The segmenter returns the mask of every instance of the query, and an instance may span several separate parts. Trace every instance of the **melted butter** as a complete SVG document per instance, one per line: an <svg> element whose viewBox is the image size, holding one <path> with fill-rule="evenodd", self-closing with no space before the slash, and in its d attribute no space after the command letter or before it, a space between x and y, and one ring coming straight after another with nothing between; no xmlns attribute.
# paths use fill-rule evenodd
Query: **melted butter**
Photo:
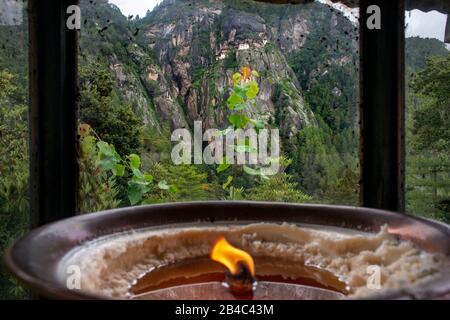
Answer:
<svg viewBox="0 0 450 320"><path fill-rule="evenodd" d="M158 290L184 285L214 282L222 282L225 280L226 270L223 266L205 257L206 258L191 259L175 263L160 266L151 270L138 279L129 289L131 296L139 295ZM256 272L256 280L260 281L286 283L313 287L335 291L343 294L347 294L346 285L330 272L313 267L305 266L298 262L278 260L264 257L265 258L255 258Z"/></svg>

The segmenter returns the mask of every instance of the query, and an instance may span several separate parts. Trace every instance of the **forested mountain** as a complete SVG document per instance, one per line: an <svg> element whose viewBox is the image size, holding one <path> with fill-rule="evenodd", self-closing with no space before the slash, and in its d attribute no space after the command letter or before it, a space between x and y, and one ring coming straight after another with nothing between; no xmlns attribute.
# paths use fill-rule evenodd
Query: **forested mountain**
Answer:
<svg viewBox="0 0 450 320"><path fill-rule="evenodd" d="M443 43L435 39L424 39L416 37L407 39L405 51L406 59L406 155L406 197L407 211L415 214L422 215L450 223L450 128L449 124L450 116L450 55Z"/></svg>
<svg viewBox="0 0 450 320"><path fill-rule="evenodd" d="M29 227L29 214L28 189L29 181L27 104L28 100L28 67L27 24L25 20L22 24L13 26L3 25L5 14L0 15L0 255L2 255L7 246L13 241L24 234ZM12 277L8 276L2 266L0 266L0 299L25 297L25 292ZM13 15L6 14L7 21L13 21Z"/></svg>
<svg viewBox="0 0 450 320"><path fill-rule="evenodd" d="M79 56L79 117L80 213L90 212L121 206L171 201L234 199L327 203L357 205L359 173L358 76L358 27L333 8L318 2L301 5L276 5L246 0L165 0L144 17L127 17L106 0L81 0L82 18ZM417 38L406 38L407 126L407 207L411 212L450 222L449 144L449 105L450 63L448 51L440 40ZM28 85L27 24L0 27L0 185L0 252L26 229L28 218L27 92ZM172 130L183 127L192 130L194 121L201 120L204 128L227 129L230 117L229 99L234 93L232 78L237 74L246 77L253 73L257 95L252 96L252 107L242 111L248 119L257 119L267 127L281 129L281 173L270 177L261 177L245 174L242 168L199 165L174 165L170 159ZM25 294L0 269L0 298Z"/></svg>
<svg viewBox="0 0 450 320"><path fill-rule="evenodd" d="M247 65L261 73L260 88L261 92L257 100L258 110L254 110L279 127L286 136L294 136L304 127L317 125L318 120L311 111L323 111L324 117L334 127L342 128L351 126L351 121L356 119L357 92L356 79L357 42L355 36L357 30L349 21L325 5L317 3L303 6L284 6L256 3L249 1L165 1L142 19L128 23L113 5L86 4L87 26L82 33L82 52L89 56L99 55L105 58L113 71L120 93L142 115L145 122L158 126L168 122L172 128L191 126L194 120L203 120L205 127L223 126L225 117L224 110L220 106L226 98L226 91L230 76L243 65ZM304 102L305 93L310 91L312 95L324 95L323 99L334 100L332 110L322 110L329 101L311 100L311 106Z"/></svg>
<svg viewBox="0 0 450 320"><path fill-rule="evenodd" d="M114 5L103 2L82 2L85 22L81 35L82 65L88 67L94 61L107 67L114 79L114 96L130 106L143 123L161 133L164 127L171 129L182 127L192 128L194 120L202 120L204 128L225 128L228 112L224 105L228 97L231 75L245 65L259 73L259 92L254 109L248 111L248 117L259 116L271 126L279 128L283 137L282 150L287 157L295 160L287 169L302 191L322 198L345 173L353 186L347 188L353 203L357 203L356 185L357 181L358 109L358 48L357 27L335 10L321 3L313 3L300 6L263 4L252 1L216 0L174 1L164 1L142 19L126 19ZM338 194L336 201L346 201L342 197Z"/></svg>
<svg viewBox="0 0 450 320"><path fill-rule="evenodd" d="M443 42L437 39L429 38L414 37L406 38L405 49L405 64L407 71L407 76L412 76L410 74L426 68L426 61L429 57L436 56L446 56L449 54L449 50L445 46Z"/></svg>

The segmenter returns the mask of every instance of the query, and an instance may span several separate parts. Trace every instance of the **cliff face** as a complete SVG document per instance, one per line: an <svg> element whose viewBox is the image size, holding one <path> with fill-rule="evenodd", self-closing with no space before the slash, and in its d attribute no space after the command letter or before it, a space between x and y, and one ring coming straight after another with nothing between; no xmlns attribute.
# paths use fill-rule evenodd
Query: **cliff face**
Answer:
<svg viewBox="0 0 450 320"><path fill-rule="evenodd" d="M258 116L279 127L284 136L293 136L304 127L317 125L317 119L304 100L304 92L311 81L315 81L326 71L324 65L331 63L351 64L352 60L348 50L341 51L315 64L308 73L295 73L288 63L289 59L302 51L309 38L320 28L323 34L332 33L339 29L352 29L351 23L324 5L316 3L296 6L281 6L258 3L252 1L216 0L173 1L166 0L145 17L132 24L113 41L122 42L121 55L114 46L108 58L110 65L123 98L134 105L144 122L157 127L168 122L171 128L192 127L193 121L202 120L204 127L223 127L226 123L227 111L224 104L228 96L231 75L242 66L248 66L260 73L259 83L260 89L256 107L249 116ZM97 4L97 7L106 5L105 11L115 12L115 18L125 24L126 18L117 16L117 8L107 4ZM114 23L120 24L114 20L111 28L120 29ZM299 77L304 78L302 87ZM343 90L337 87L336 92Z"/></svg>

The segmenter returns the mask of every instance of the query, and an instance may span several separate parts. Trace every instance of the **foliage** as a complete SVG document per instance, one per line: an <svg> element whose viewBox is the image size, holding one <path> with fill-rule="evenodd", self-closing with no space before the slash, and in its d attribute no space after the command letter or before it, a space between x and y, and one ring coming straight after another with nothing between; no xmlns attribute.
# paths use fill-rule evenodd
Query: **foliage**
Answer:
<svg viewBox="0 0 450 320"><path fill-rule="evenodd" d="M14 77L11 73L6 70L2 70L1 72L0 70L0 97L3 108L4 107L8 104L9 100L9 98L14 91L16 90L16 86L12 83L12 81Z"/></svg>
<svg viewBox="0 0 450 320"><path fill-rule="evenodd" d="M292 181L292 176L291 176L283 172L272 176L266 180L262 180L254 187L248 190L246 198L250 200L261 201L267 201L288 202L301 203L306 202L311 200L312 198L301 191L297 187L297 183Z"/></svg>
<svg viewBox="0 0 450 320"><path fill-rule="evenodd" d="M306 202L313 199L298 189L297 183L293 182L292 176L284 172L284 168L291 164L290 160L281 157L281 165L282 169L276 174L271 176L266 179L262 179L252 188L248 190L246 198L250 200L261 201L291 202L300 203Z"/></svg>
<svg viewBox="0 0 450 320"><path fill-rule="evenodd" d="M79 174L79 189L78 194L79 212L84 213L95 212L115 208L119 206L120 202L117 198L118 192L115 179L107 174L100 166L97 160L98 156L98 152L96 143L97 139L91 133L91 128L85 124L79 126L78 156Z"/></svg>
<svg viewBox="0 0 450 320"><path fill-rule="evenodd" d="M213 182L208 182L208 177L206 173L201 171L201 167L193 165L182 165L164 164L156 162L151 165L149 171L155 178L161 181L166 181L167 184L175 187L172 192L167 192L167 190L159 188L159 185L153 185L150 191L145 197L143 203L147 204L165 202L194 201L208 200L217 199L219 195L217 193L219 188L217 184Z"/></svg>
<svg viewBox="0 0 450 320"><path fill-rule="evenodd" d="M408 99L407 136L407 209L416 214L424 215L450 223L450 212L449 208L450 196L450 129L449 125L450 117L450 54L445 57L435 56L426 60L426 68L412 76L410 86L413 91L409 93Z"/></svg>
<svg viewBox="0 0 450 320"><path fill-rule="evenodd" d="M228 192L227 199L235 200L240 199L275 201L306 202L305 201L312 199L297 188L297 183L292 181L292 177L284 172L285 167L289 165L290 161L284 158L270 159L270 162L277 161L283 168L273 175L268 175L268 171L264 166L258 165L242 165L242 171L236 169L240 166L232 166L228 158L224 157L221 164L217 166L216 170L219 174L226 171L232 171L222 183L222 188ZM247 67L244 67L238 72L232 75L232 81L233 86L227 101L227 108L232 112L228 117L230 127L220 133L225 136L230 129L237 130L244 130L247 128L252 128L258 133L268 125L262 119L252 119L247 116L248 109L255 108L256 104L255 99L259 92L259 86L255 79L259 77L258 72ZM257 153L256 146L252 145L251 141L247 139L240 141L238 139L235 149L237 154L242 153L248 155ZM243 173L251 177L259 177L259 180L251 180L243 178Z"/></svg>
<svg viewBox="0 0 450 320"><path fill-rule="evenodd" d="M359 178L360 174L357 168L351 168L350 166L346 166L336 181L333 181L324 193L324 202L332 204L351 205L357 206L359 203Z"/></svg>
<svg viewBox="0 0 450 320"><path fill-rule="evenodd" d="M418 37L412 37L405 39L405 58L407 71L408 71L406 76L409 77L411 73L417 72L418 70L422 70L426 68L426 61L428 57L435 56L444 56L444 57L448 55L448 51L446 48L444 43L436 39L430 38L423 38L416 36Z"/></svg>
<svg viewBox="0 0 450 320"><path fill-rule="evenodd" d="M88 154L88 161L92 166L89 171L93 170L95 175L99 175L104 184L100 186L100 191L110 192L113 196L106 198L106 201L102 201L103 195L101 194L92 200L95 206L99 206L118 205L114 198L114 194L118 194L115 190L115 179L122 177L126 179L127 185L127 194L128 200L131 205L135 205L141 203L143 198L147 196L152 190L152 186L156 185L160 192L176 193L178 190L175 185L170 185L164 180L157 181L150 173L141 171L141 159L139 155L135 154L131 154L123 157L118 153L113 145L101 140L92 128L86 124L80 125L81 139L80 148L82 153ZM95 182L88 184L88 189L95 185ZM91 158L93 154L96 154L96 159ZM86 172L82 175L91 173Z"/></svg>
<svg viewBox="0 0 450 320"><path fill-rule="evenodd" d="M426 69L420 71L413 77L411 86L416 93L420 93L435 99L438 104L447 104L450 100L450 54L444 57L435 56L428 59L426 65Z"/></svg>
<svg viewBox="0 0 450 320"><path fill-rule="evenodd" d="M14 76L6 70L1 70L0 75L0 176L0 251L2 253L11 242L22 235L29 227L29 218L28 211L29 207L28 192L29 167L27 117L27 110L26 106L15 101L17 86L16 87ZM25 291L19 286L13 278L6 274L3 268L0 265L0 299L13 298L24 298L26 295Z"/></svg>
<svg viewBox="0 0 450 320"><path fill-rule="evenodd" d="M229 127L219 133L223 136L226 136L230 130L244 130L248 127L253 128L258 132L265 127L264 121L257 119L250 119L245 112L250 108L255 107L255 99L259 91L258 83L254 80L259 76L258 72L247 67L242 67L240 72L234 73L232 77L232 89L230 95L227 100L227 108L232 112L228 117ZM248 139L243 140L237 139L237 143L234 151L238 154L245 154L256 153L256 146L251 145L251 141ZM245 173L265 178L264 168L257 165L253 168L243 164L242 169ZM233 195L236 188L233 184L235 179L232 175L227 177L227 181L223 184L223 188L229 192L229 196ZM223 172L230 168L232 161L225 156L217 167L217 173Z"/></svg>
<svg viewBox="0 0 450 320"><path fill-rule="evenodd" d="M27 90L28 86L28 22L25 18L22 24L9 26L0 24L0 72L7 72L15 77L13 81L15 85L14 90L7 91L9 94L11 99L20 100L24 103L28 94ZM2 8L2 13L5 13L4 8Z"/></svg>
<svg viewBox="0 0 450 320"><path fill-rule="evenodd" d="M289 172L293 174L304 192L313 196L314 201L337 203L343 203L343 199L339 200L339 197L343 197L349 201L345 204L358 204L358 191L357 167L358 159L355 151L352 153L339 154L329 132L324 128L306 127L300 131L296 138L293 150L293 163ZM350 167L352 173L348 172ZM344 183L346 187L342 189Z"/></svg>
<svg viewBox="0 0 450 320"><path fill-rule="evenodd" d="M224 60L224 68L227 69L234 70L238 68L239 68L239 62L237 61L236 54L236 49L233 48L228 51L225 59Z"/></svg>
<svg viewBox="0 0 450 320"><path fill-rule="evenodd" d="M80 109L80 122L89 124L101 136L103 140L107 141L114 145L119 153L124 154L137 153L141 145L142 124L139 118L134 113L131 106L117 98L111 73L104 65L99 62L93 62L86 66L83 66L80 71L80 99L79 103Z"/></svg>
<svg viewBox="0 0 450 320"><path fill-rule="evenodd" d="M82 123L89 124L102 139L112 144L120 154L129 154L138 153L141 147L142 129L142 122L136 115L129 104L121 100L118 93L110 71L101 61L95 61L80 67L80 85L79 116ZM118 197L123 205L127 202L128 186L126 181L119 177L117 180Z"/></svg>
<svg viewBox="0 0 450 320"><path fill-rule="evenodd" d="M325 5L315 2L302 7L302 15L309 23L302 48L285 54L295 74L288 84L294 86L298 80L306 105L313 110L318 126L302 127L297 135L283 139L284 155L293 162L281 157L282 169L277 175L266 176L256 167L223 164L215 168L187 165L174 166L170 161L170 133L167 127L147 126L143 131L140 115L126 102L109 66L117 60L139 80L142 66L157 64L157 55L143 33L134 34L137 28L144 30L148 25L167 22L177 23L181 17L195 14L198 7L187 2L165 1L143 19L129 21L114 5L83 1L83 26L80 39L80 119L84 124L80 126L78 152L80 173L79 212L92 212L125 205L178 201L220 199L306 202L310 201L343 204L358 204L358 97L357 56L348 35L353 25L341 23L343 18L338 16L338 25L332 28L331 14ZM406 44L408 109L407 118L407 209L413 213L450 222L450 164L449 153L450 134L449 119L450 71L448 51L442 42L432 39L408 38ZM26 23L21 26L0 26L0 191L0 252L29 228L28 173L27 87L28 77ZM183 61L193 66L189 70L194 89L207 86L206 91L217 93L217 75L223 71L239 69L240 65L234 48L230 47L224 61L215 61L210 35L215 34L217 45L226 39L216 24L202 28L194 27L195 40L190 45L198 55L187 54ZM250 127L259 130L269 125L258 119L251 119L248 115L259 92L258 76L248 68L244 68L233 76L233 84L226 101L229 127L235 129ZM289 17L293 12L292 7L237 0L226 0L227 10L238 10L260 15L268 27L279 27L282 17ZM293 92L284 79L269 79L276 89L272 98L275 108L275 125L281 125L283 97ZM25 298L26 292L0 268L0 298ZM271 38L264 48L266 54L275 55L283 45ZM251 153L253 147L247 141L235 147L238 152ZM151 107L151 91L144 93ZM253 33L239 36L255 37Z"/></svg>
<svg viewBox="0 0 450 320"><path fill-rule="evenodd" d="M168 163L171 159L171 155L172 147L170 139L167 137L170 137L170 127L166 123L161 130L149 126L144 129L143 136L142 156L144 165L147 163L153 163L157 162L164 163Z"/></svg>
<svg viewBox="0 0 450 320"><path fill-rule="evenodd" d="M285 143L285 151L294 161L288 171L298 183L299 188L313 197L312 201L339 204L348 204L357 205L359 201L359 169L358 164L359 160L358 107L358 74L357 55L350 39L358 31L338 19L336 26L326 31L328 25L325 21L331 18L330 13L312 9L309 13L313 24L301 50L294 51L287 56L289 64L295 72L303 90L305 102L311 108L318 123L317 127L302 128L295 138Z"/></svg>
<svg viewBox="0 0 450 320"><path fill-rule="evenodd" d="M314 140L298 145L298 137L283 137L282 146L287 157L294 159L303 159L306 166L295 163L286 169L300 191L313 190L314 201L324 201L334 185L339 186L340 180L344 181L347 166L352 173L357 173L358 146L357 121L357 75L356 56L347 32L354 32L354 27L341 17L337 17L337 26L333 27L329 24L332 14L325 5L316 3L305 6L304 17L311 24L302 49L292 51L285 56L294 70L303 90L301 97L297 92L297 79L294 75L287 86L281 79L267 79L282 87L283 97L294 92L299 96L295 99L303 104L303 96L308 107L313 110L320 125L321 142ZM109 28L97 39L93 39L96 31L90 21L83 36L83 46L91 56L97 56L89 42L94 41L103 51L99 54L115 61L115 55L122 64L128 64L127 51L134 59L133 42L148 48L163 40L157 37L146 37L142 32L135 37L128 32L136 27L142 30L150 25L176 23L184 20L186 16L193 15L200 4L208 5L208 1L198 1L193 5L181 2L165 1L144 18L127 23L110 8L103 8L106 17L111 18L109 24L103 17L97 18L91 7L87 14L101 26L107 24ZM189 52L181 57L182 62L191 66L188 70L193 89L198 94L212 93L221 106L222 92L217 90L217 77L225 70L240 68L235 49L231 45L224 61L216 61L211 36L215 38L217 45L226 40L220 29L223 19L219 19L210 24L192 24L193 38L189 45ZM224 163L218 167L215 173L206 168L198 168L199 172L206 173L208 181L217 181L226 188L229 198L248 196L247 191L260 183L260 178L266 179L259 168L244 166L234 166ZM255 107L253 99L241 94L243 90L250 89L250 81L233 84L229 95L225 95L229 125L234 128L258 127L262 128L268 125L259 119L250 119L248 110ZM227 0L222 16L241 12L262 16L268 26L279 27L281 17L288 17L294 12L289 6L273 5L249 1ZM131 152L141 155L143 164L149 168L156 163L167 169L172 165L168 162L168 134L159 132L156 128L146 129L141 153L136 150ZM272 97L275 107L276 124L282 128L280 111L284 108L282 99ZM274 55L283 43L271 40L263 50ZM96 125L84 120L92 125L103 139L115 145L121 155L119 143L101 133ZM235 148L247 154L253 148L247 143ZM320 155L310 157L305 154L309 150L322 150ZM253 38L253 34L238 33L241 38ZM182 46L176 46L168 54L177 54ZM358 199L349 185L349 198ZM251 85L253 90L259 86L254 78L255 82ZM219 188L214 194L220 195L224 192ZM315 172L311 168L317 168L323 171ZM184 107L184 101L180 99L180 106ZM119 186L123 184L123 179L119 178ZM120 96L114 89L113 96ZM216 112L211 108L205 112ZM118 34L119 27L122 32Z"/></svg>

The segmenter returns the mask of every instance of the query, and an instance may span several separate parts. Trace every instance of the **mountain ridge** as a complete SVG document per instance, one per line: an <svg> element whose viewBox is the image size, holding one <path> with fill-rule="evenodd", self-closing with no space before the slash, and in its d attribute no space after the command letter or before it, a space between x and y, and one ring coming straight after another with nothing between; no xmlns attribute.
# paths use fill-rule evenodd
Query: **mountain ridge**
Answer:
<svg viewBox="0 0 450 320"><path fill-rule="evenodd" d="M144 121L154 125L159 122L169 122L172 129L180 127L191 127L194 120L203 120L205 127L222 127L225 123L227 111L220 107L227 96L227 88L232 74L242 66L247 65L256 70L262 75L259 83L261 90L257 103L259 108L258 113L270 123L277 124L285 136L292 137L303 127L317 124L317 119L304 100L304 89L288 62L290 56L298 53L307 41L314 23L307 18L316 15L315 10L319 10L318 19L331 21L327 27L330 31L339 24L346 24L346 33L356 32L354 26L346 19L338 15L338 11L328 10L325 5L315 3L301 7L297 12L287 12L288 6L277 6L258 3L257 5L247 1L217 1L213 0L179 1L169 1L165 0L145 17L136 22L134 28L139 31L137 36L125 46L127 53L142 72L139 76L139 83L128 76L124 77L123 61L113 52L114 63L110 64L124 97L140 102L139 110L144 110ZM330 55L330 61L344 64L351 62L356 63L356 57L349 50L338 49L339 54ZM148 94L135 94L140 82ZM143 107L145 96L150 96L151 101L147 101L148 108ZM354 40L350 41L352 52L355 46ZM273 102L275 94L279 95L277 101ZM332 40L325 40L331 46ZM260 11L255 14L255 7Z"/></svg>

